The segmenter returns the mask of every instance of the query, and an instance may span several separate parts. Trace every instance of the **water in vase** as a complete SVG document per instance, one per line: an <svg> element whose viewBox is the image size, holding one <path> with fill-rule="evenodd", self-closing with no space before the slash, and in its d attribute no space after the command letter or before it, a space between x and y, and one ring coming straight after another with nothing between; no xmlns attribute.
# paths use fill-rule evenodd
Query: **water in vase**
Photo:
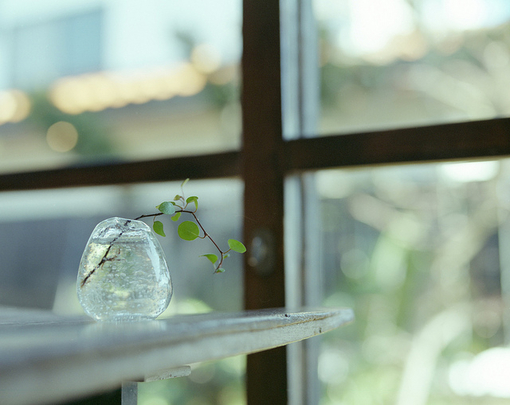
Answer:
<svg viewBox="0 0 510 405"><path fill-rule="evenodd" d="M97 225L90 237L83 254L78 271L77 290L79 301L87 314L98 321L131 321L157 318L167 307L172 295L172 284L167 264L162 248L150 228L144 222L114 217L103 221Z"/></svg>

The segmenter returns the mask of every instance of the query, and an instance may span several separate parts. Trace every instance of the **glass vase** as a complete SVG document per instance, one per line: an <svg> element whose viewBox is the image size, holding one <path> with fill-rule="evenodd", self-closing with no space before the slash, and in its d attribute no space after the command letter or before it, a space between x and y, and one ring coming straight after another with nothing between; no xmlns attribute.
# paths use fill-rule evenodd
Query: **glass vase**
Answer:
<svg viewBox="0 0 510 405"><path fill-rule="evenodd" d="M115 322L155 319L168 307L173 291L169 269L162 248L149 226L142 221L113 217L100 222L93 231L88 241L80 262L77 280L77 292L79 301L87 315L98 321Z"/></svg>

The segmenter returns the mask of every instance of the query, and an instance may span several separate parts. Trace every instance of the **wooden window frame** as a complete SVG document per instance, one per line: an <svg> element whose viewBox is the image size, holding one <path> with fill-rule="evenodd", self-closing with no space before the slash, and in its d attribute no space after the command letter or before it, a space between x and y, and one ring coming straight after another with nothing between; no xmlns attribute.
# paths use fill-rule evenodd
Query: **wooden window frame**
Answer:
<svg viewBox="0 0 510 405"><path fill-rule="evenodd" d="M270 271L260 271L250 260L250 250L245 257L245 309L254 309L285 306L284 252L283 247L284 181L287 175L330 168L476 159L502 158L510 155L510 119L506 118L341 135L284 140L282 128L281 67L280 54L280 5L278 0L243 0L243 48L242 67L243 145L241 150L207 155L181 157L137 162L105 164L6 174L0 175L0 191L31 190L83 186L116 185L135 183L180 180L184 178L203 179L238 177L244 180L244 238L249 250L252 239L262 231L271 235L274 252ZM283 348L248 356L247 375L247 397L250 404L284 404L288 403L286 360L286 352Z"/></svg>

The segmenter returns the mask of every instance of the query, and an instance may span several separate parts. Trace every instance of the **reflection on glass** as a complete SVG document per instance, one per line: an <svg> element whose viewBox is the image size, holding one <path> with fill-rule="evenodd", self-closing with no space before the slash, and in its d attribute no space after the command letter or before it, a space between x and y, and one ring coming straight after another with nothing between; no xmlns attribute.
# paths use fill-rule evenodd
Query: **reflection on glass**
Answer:
<svg viewBox="0 0 510 405"><path fill-rule="evenodd" d="M187 154L209 153L237 148L240 142L239 65L241 50L241 2L237 0L224 0L212 3L167 1L159 0L151 1L79 0L71 2L60 0L7 0L0 3L0 22L3 28L0 37L0 50L3 56L0 65L0 172L42 168L100 159L146 159ZM72 128L71 132L50 130L57 122Z"/></svg>
<svg viewBox="0 0 510 405"><path fill-rule="evenodd" d="M483 396L485 404L501 404L510 401L507 381L510 376L508 361L509 321L508 307L509 301L510 183L509 160L421 165L359 170L329 170L316 173L316 183L321 202L323 261L323 280L326 305L354 307L356 322L342 332L325 335L319 361L319 374L324 387L323 404L349 403L436 404L478 403Z"/></svg>
<svg viewBox="0 0 510 405"><path fill-rule="evenodd" d="M333 134L368 130L493 118L510 115L510 97L507 91L510 74L510 3L505 0L376 0L345 0L334 2L326 0L313 0L320 37L321 106L320 133Z"/></svg>

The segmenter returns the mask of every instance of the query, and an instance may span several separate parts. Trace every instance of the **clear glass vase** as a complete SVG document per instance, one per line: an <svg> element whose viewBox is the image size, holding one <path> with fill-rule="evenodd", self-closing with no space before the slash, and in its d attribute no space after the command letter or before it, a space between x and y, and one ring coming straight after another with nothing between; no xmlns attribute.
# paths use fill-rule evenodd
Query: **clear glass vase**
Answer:
<svg viewBox="0 0 510 405"><path fill-rule="evenodd" d="M77 292L80 303L87 314L98 321L116 322L154 319L166 309L170 301L173 290L167 263L161 246L149 226L142 221L113 217L100 222L93 231L86 245L79 267L77 282Z"/></svg>

